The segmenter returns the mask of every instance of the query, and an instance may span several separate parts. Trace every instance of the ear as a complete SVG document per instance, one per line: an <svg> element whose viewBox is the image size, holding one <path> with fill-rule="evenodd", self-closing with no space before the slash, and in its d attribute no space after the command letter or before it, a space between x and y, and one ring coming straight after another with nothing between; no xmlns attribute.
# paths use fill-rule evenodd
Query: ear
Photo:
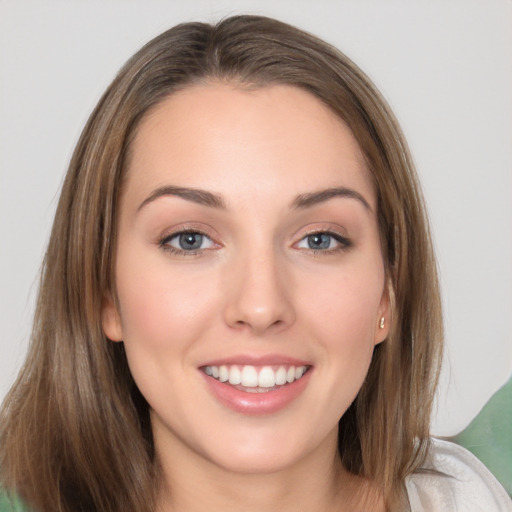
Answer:
<svg viewBox="0 0 512 512"><path fill-rule="evenodd" d="M384 288L378 310L375 326L375 346L385 340L389 334L392 320L392 309L391 305L393 293L392 285L389 279L386 279L386 284Z"/></svg>
<svg viewBox="0 0 512 512"><path fill-rule="evenodd" d="M123 340L121 321L120 315L110 292L108 292L104 297L102 303L101 321L104 334L110 341L118 342Z"/></svg>

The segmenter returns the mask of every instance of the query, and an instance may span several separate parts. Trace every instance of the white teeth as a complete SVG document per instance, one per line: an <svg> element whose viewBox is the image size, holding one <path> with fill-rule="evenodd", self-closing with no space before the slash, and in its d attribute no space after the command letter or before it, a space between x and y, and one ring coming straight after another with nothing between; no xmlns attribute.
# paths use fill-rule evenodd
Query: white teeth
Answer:
<svg viewBox="0 0 512 512"><path fill-rule="evenodd" d="M277 371L275 381L276 381L276 385L283 385L287 382L286 375L287 377L287 372L285 368L281 366Z"/></svg>
<svg viewBox="0 0 512 512"><path fill-rule="evenodd" d="M265 388L270 388L275 386L275 373L271 367L266 366L262 368L259 374L258 379L258 386Z"/></svg>
<svg viewBox="0 0 512 512"><path fill-rule="evenodd" d="M294 382L302 377L308 368L307 366L285 366L273 367L269 366L257 367L250 365L246 365L242 366L238 365L224 365L218 366L210 365L203 368L205 374L214 378L222 382L228 382L232 385L241 385L251 391L258 392L258 389L262 391L266 389L272 388Z"/></svg>
<svg viewBox="0 0 512 512"><path fill-rule="evenodd" d="M229 371L227 367L228 366L223 365L219 367L219 381L221 382L225 382L229 380Z"/></svg>
<svg viewBox="0 0 512 512"><path fill-rule="evenodd" d="M241 372L238 367L234 366L233 365L229 371L229 383L233 385L236 385L241 384L242 375Z"/></svg>
<svg viewBox="0 0 512 512"><path fill-rule="evenodd" d="M254 387L258 386L258 374L256 370L253 366L244 366L242 370L241 383L244 387Z"/></svg>

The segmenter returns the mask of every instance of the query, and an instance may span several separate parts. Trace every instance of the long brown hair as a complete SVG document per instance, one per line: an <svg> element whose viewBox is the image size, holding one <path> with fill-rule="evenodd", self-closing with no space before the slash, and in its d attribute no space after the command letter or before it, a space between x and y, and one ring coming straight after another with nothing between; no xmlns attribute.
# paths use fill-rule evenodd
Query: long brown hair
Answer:
<svg viewBox="0 0 512 512"><path fill-rule="evenodd" d="M377 346L366 380L356 399L339 422L339 453L346 469L371 480L383 491L388 507L400 493L405 479L426 457L431 407L439 370L442 347L442 324L436 267L421 192L404 137L388 105L370 81L345 55L313 36L281 22L263 17L237 15L214 25L195 23L180 24L152 40L130 59L107 90L88 121L72 157L59 202L43 268L30 348L25 364L2 406L0 432L0 476L3 487L17 493L37 511L96 511L137 512L153 510L160 476L154 453L148 407L130 375L122 344L107 341L101 329L102 300L108 292L115 297L114 266L118 200L129 148L142 118L168 95L192 84L221 80L251 87L263 87L268 84L287 84L306 90L322 101L351 128L367 160L377 192L381 241L393 311L392 326L388 339Z"/></svg>

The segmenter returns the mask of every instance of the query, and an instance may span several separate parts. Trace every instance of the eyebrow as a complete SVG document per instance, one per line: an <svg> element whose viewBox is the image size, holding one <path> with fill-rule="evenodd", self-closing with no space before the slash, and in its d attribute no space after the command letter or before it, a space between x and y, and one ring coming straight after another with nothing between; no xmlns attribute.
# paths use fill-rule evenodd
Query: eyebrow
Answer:
<svg viewBox="0 0 512 512"><path fill-rule="evenodd" d="M297 209L301 209L311 207L335 197L341 197L355 199L362 203L362 204L370 213L372 210L367 200L358 192L352 189L344 187L333 187L335 188L330 188L311 193L302 194L296 197L292 204L292 208Z"/></svg>
<svg viewBox="0 0 512 512"><path fill-rule="evenodd" d="M161 197L168 196L176 196L189 201L202 205L223 210L227 209L223 199L219 196L210 192L203 190L191 188L171 186L164 186L153 191L140 205L137 210L137 212L150 203Z"/></svg>
<svg viewBox="0 0 512 512"><path fill-rule="evenodd" d="M156 189L138 206L137 213L148 204L161 197L170 196L175 196L205 206L224 210L228 210L226 204L221 196L204 190L185 187L169 186L165 186ZM349 198L358 200L370 213L372 210L367 200L358 192L352 189L344 187L334 187L315 192L302 194L298 195L291 203L291 209L305 209L337 197Z"/></svg>

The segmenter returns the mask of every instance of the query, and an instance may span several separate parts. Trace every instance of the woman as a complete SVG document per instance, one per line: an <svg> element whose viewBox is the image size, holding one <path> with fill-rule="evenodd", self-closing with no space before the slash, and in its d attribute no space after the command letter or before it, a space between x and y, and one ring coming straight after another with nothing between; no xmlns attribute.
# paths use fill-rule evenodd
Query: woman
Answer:
<svg viewBox="0 0 512 512"><path fill-rule="evenodd" d="M3 406L0 441L2 485L37 511L83 511L253 510L436 510L452 501L454 510L462 508L470 487L487 510L507 510L506 497L489 474L465 454L429 440L428 427L442 351L441 311L435 265L421 194L405 142L387 104L360 70L342 54L312 36L269 18L242 16L227 19L214 26L196 23L179 25L151 41L126 64L96 107L75 150L61 195L44 266L31 347L26 363ZM459 481L449 476L455 471L470 476L475 467L482 476Z"/></svg>

